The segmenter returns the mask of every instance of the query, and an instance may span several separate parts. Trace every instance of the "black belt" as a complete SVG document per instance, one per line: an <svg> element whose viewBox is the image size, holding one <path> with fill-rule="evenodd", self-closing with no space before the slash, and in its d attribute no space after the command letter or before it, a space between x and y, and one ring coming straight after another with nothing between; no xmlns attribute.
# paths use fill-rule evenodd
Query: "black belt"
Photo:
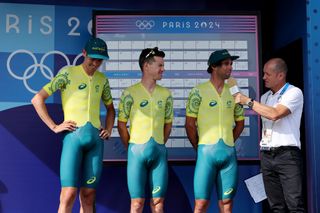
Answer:
<svg viewBox="0 0 320 213"><path fill-rule="evenodd" d="M276 153L284 151L293 150L300 150L299 147L295 146L280 146L278 147L260 147L260 151L265 152L272 152Z"/></svg>

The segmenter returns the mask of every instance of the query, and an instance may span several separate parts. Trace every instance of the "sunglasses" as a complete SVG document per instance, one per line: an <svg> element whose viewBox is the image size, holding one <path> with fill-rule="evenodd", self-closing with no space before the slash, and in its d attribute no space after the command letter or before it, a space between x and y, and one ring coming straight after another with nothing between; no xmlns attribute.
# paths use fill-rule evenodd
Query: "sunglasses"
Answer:
<svg viewBox="0 0 320 213"><path fill-rule="evenodd" d="M145 56L145 60L146 59L151 56L155 55L158 50L158 47L155 47L151 49L149 53Z"/></svg>

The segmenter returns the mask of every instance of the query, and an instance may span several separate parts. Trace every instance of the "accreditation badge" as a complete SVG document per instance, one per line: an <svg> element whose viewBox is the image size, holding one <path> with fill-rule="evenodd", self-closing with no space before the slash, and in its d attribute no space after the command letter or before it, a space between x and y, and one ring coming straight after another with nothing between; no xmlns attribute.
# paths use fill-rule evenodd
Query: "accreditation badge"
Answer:
<svg viewBox="0 0 320 213"><path fill-rule="evenodd" d="M262 139L260 143L260 146L263 147L270 147L271 142L272 138L272 129L265 129L263 130Z"/></svg>

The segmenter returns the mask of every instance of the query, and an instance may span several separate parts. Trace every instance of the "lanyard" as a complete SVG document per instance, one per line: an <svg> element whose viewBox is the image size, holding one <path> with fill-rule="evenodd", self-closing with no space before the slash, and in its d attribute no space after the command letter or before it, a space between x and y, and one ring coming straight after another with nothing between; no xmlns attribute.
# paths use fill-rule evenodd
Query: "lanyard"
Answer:
<svg viewBox="0 0 320 213"><path fill-rule="evenodd" d="M289 86L291 84L287 83L286 83L284 87L281 91L277 99L279 101L280 100L282 96L285 92ZM267 98L266 99L265 104L267 105L268 100L271 93L272 93L271 90L268 94Z"/></svg>

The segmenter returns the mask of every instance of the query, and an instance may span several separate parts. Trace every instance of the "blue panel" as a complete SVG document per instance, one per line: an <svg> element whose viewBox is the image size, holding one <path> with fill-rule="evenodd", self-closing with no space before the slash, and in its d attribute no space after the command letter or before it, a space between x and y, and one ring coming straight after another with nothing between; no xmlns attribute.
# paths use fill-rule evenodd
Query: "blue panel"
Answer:
<svg viewBox="0 0 320 213"><path fill-rule="evenodd" d="M87 7L70 7L56 6L56 28L60 30L55 32L55 47L56 49L68 54L77 54L81 53L86 41L91 35L91 22L92 12L93 8Z"/></svg>
<svg viewBox="0 0 320 213"><path fill-rule="evenodd" d="M305 87L307 92L305 96L305 108L307 121L306 123L307 147L307 161L308 169L307 167L308 183L308 206L310 212L320 212L320 181L319 183L320 175L320 154L319 156L320 145L319 141L320 135L319 128L320 130L320 86L319 82L320 76L319 72L320 68L320 1L307 1L307 25L308 55L308 66L307 71L305 74L307 81Z"/></svg>
<svg viewBox="0 0 320 213"><path fill-rule="evenodd" d="M9 52L14 51L18 49L27 49L37 53L44 52L53 49L54 33L54 23L55 19L54 12L54 6L35 5L21 4L12 4L0 3L0 40L7 42L2 42L1 47L1 52Z"/></svg>
<svg viewBox="0 0 320 213"><path fill-rule="evenodd" d="M53 69L53 56L43 58L44 54L37 54L30 50L17 50L10 53L0 53L0 77L1 81L0 88L1 91L0 96L1 101L6 102L24 102L29 105L30 100L33 96L45 83L49 82L50 77L53 77L54 73L52 67ZM43 66L40 66L40 61L44 59Z"/></svg>

